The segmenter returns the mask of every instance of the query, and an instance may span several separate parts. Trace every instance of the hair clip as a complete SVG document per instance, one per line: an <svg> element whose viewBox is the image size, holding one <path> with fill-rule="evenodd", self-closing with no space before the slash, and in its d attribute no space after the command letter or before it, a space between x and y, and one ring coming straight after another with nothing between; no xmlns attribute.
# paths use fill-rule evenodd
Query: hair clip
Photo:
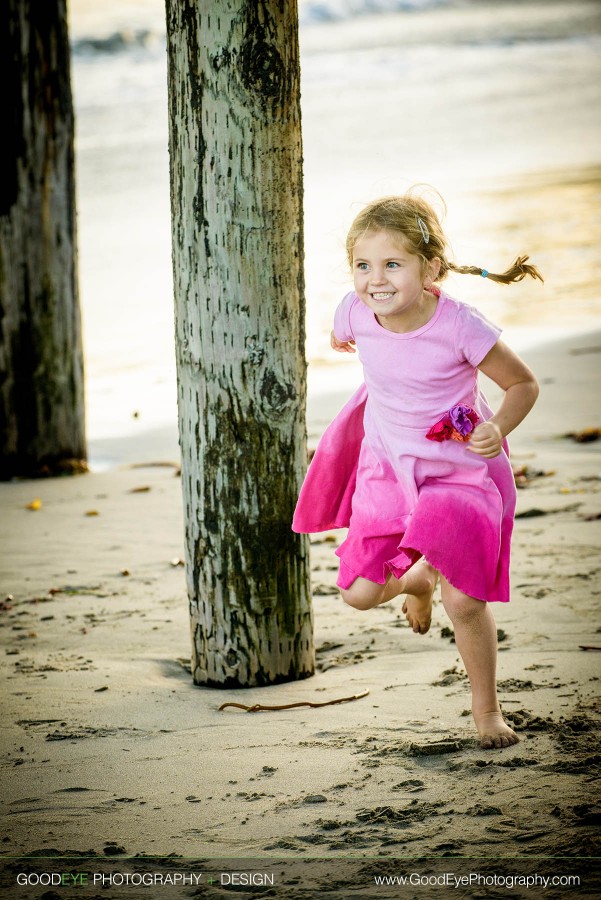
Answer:
<svg viewBox="0 0 601 900"><path fill-rule="evenodd" d="M428 244L430 239L430 234L425 222L424 223L423 218L417 217L417 223L420 229L425 244Z"/></svg>
<svg viewBox="0 0 601 900"><path fill-rule="evenodd" d="M489 273L488 270L484 269L483 269L480 274L481 274L481 277L485 278L487 277Z"/></svg>

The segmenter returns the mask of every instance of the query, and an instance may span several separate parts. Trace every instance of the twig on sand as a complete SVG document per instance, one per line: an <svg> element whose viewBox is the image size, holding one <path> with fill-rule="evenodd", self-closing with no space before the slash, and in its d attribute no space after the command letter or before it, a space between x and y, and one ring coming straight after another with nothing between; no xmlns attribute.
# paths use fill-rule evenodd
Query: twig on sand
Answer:
<svg viewBox="0 0 601 900"><path fill-rule="evenodd" d="M222 704L219 708L219 712L231 706L248 712L271 711L276 711L301 707L310 707L314 708L343 703L361 699L369 694L369 689L360 693L350 696L322 702L315 702L305 701L279 705L267 705L257 704L250 706L234 702L229 702Z"/></svg>

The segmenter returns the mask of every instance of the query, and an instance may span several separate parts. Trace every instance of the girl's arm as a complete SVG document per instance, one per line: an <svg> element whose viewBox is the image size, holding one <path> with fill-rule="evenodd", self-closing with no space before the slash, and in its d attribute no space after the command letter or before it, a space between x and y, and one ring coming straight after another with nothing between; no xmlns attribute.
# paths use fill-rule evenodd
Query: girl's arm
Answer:
<svg viewBox="0 0 601 900"><path fill-rule="evenodd" d="M509 348L502 341L498 341L484 358L478 368L482 372L506 392L498 411L487 421L478 425L472 433L467 449L487 458L497 457L501 451L503 438L515 429L533 407L539 392L538 384L534 375L522 360Z"/></svg>

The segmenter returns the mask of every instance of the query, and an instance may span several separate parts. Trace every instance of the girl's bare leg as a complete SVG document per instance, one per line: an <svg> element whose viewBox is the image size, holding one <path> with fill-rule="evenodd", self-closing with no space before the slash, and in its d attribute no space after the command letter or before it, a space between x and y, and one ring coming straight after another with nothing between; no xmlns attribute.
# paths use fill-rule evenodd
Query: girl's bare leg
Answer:
<svg viewBox="0 0 601 900"><path fill-rule="evenodd" d="M432 599L438 576L437 571L427 563L423 558L416 563L399 580L390 575L383 586L359 576L348 589L342 589L341 594L346 603L357 609L366 610L382 604L401 594L407 594L403 609L414 632L425 634L430 626L432 610Z"/></svg>
<svg viewBox="0 0 601 900"><path fill-rule="evenodd" d="M496 685L497 637L495 621L489 604L463 594L441 577L443 605L454 627L456 644L463 660L472 690L472 712L481 740L482 748L487 749L507 747L518 742L519 738L503 719L498 700Z"/></svg>

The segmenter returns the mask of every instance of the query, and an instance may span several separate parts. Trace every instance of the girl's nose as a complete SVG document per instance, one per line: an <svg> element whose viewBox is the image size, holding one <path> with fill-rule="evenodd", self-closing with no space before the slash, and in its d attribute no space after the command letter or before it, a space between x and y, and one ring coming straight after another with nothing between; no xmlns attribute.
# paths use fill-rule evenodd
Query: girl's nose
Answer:
<svg viewBox="0 0 601 900"><path fill-rule="evenodd" d="M379 270L373 269L371 275L371 280L370 278L371 283L375 285L379 285L385 283L387 279L383 270Z"/></svg>

